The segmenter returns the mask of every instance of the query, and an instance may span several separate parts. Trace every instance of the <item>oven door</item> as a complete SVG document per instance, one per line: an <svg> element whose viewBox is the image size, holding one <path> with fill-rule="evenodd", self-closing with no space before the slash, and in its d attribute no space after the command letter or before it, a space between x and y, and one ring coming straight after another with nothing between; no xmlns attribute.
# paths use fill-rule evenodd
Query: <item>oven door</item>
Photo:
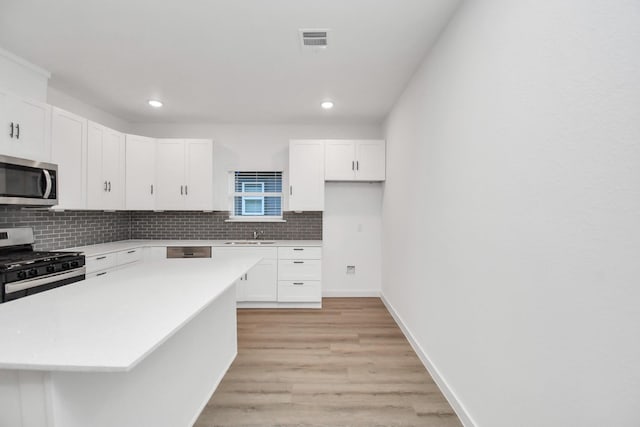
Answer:
<svg viewBox="0 0 640 427"><path fill-rule="evenodd" d="M52 206L57 204L57 166L53 164L33 161L5 156L0 156L0 204L8 204L38 206Z"/></svg>
<svg viewBox="0 0 640 427"><path fill-rule="evenodd" d="M52 275L10 283L4 285L4 303L31 295L60 287L69 284L84 280L86 271L85 266L77 269Z"/></svg>

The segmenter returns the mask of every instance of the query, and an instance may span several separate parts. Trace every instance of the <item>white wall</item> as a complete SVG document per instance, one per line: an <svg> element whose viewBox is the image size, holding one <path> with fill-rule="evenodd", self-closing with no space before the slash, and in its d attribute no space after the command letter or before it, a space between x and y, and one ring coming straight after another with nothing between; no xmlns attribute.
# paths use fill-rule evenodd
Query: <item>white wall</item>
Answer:
<svg viewBox="0 0 640 427"><path fill-rule="evenodd" d="M323 293L327 296L366 296L379 294L381 278L380 258L381 200L381 184L353 183L326 183L325 208L323 215ZM288 170L288 148L290 139L328 139L332 138L381 139L382 131L381 126L366 124L341 125L247 125L203 124L132 124L131 133L155 137L175 137L210 138L214 140L214 177L216 201L215 206L218 211L228 209L226 180L228 171L237 170ZM356 275L346 276L346 265L356 265ZM285 188L289 186L286 172L283 178Z"/></svg>
<svg viewBox="0 0 640 427"><path fill-rule="evenodd" d="M86 103L55 88L49 86L47 90L47 102L50 104L86 118L93 121L121 132L128 132L130 125L126 120L113 115L105 111Z"/></svg>
<svg viewBox="0 0 640 427"><path fill-rule="evenodd" d="M323 216L323 296L379 296L381 288L381 231L382 183L340 183L332 182L325 185L325 209ZM347 265L356 266L355 274L346 274Z"/></svg>
<svg viewBox="0 0 640 427"><path fill-rule="evenodd" d="M7 90L19 96L29 99L46 102L46 95L48 80L50 76L49 72L36 66L6 50L0 48L0 88Z"/></svg>
<svg viewBox="0 0 640 427"><path fill-rule="evenodd" d="M448 387L478 426L640 426L640 261L640 3L636 0L587 0L543 1L482 0L465 2L428 56L387 120L387 175L383 204L383 293Z"/></svg>

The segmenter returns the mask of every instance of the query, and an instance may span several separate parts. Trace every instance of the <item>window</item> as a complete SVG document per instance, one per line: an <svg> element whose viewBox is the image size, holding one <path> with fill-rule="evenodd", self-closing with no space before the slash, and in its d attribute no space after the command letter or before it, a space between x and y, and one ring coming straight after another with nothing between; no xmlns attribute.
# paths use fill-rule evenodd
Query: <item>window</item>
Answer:
<svg viewBox="0 0 640 427"><path fill-rule="evenodd" d="M230 219L259 220L267 220L282 219L282 172L236 171L233 174L233 193Z"/></svg>

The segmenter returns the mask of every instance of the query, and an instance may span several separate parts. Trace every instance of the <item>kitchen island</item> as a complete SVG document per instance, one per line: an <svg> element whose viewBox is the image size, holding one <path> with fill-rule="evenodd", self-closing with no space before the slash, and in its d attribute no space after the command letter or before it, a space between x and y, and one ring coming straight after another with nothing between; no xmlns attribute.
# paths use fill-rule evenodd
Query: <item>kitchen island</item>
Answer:
<svg viewBox="0 0 640 427"><path fill-rule="evenodd" d="M234 282L261 260L257 257L234 257L210 259L170 259L143 264L4 304L0 308L0 426L45 427L125 427L130 426L179 427L192 425L236 355L236 307Z"/></svg>

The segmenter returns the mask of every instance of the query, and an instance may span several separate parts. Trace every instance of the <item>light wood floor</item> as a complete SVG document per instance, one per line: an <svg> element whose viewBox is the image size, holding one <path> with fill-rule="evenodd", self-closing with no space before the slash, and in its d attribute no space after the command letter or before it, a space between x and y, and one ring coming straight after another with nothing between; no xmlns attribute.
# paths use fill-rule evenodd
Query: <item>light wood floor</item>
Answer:
<svg viewBox="0 0 640 427"><path fill-rule="evenodd" d="M232 426L422 426L461 426L460 422L379 298L328 298L323 300L323 310L238 310L238 356L196 423L195 427Z"/></svg>

